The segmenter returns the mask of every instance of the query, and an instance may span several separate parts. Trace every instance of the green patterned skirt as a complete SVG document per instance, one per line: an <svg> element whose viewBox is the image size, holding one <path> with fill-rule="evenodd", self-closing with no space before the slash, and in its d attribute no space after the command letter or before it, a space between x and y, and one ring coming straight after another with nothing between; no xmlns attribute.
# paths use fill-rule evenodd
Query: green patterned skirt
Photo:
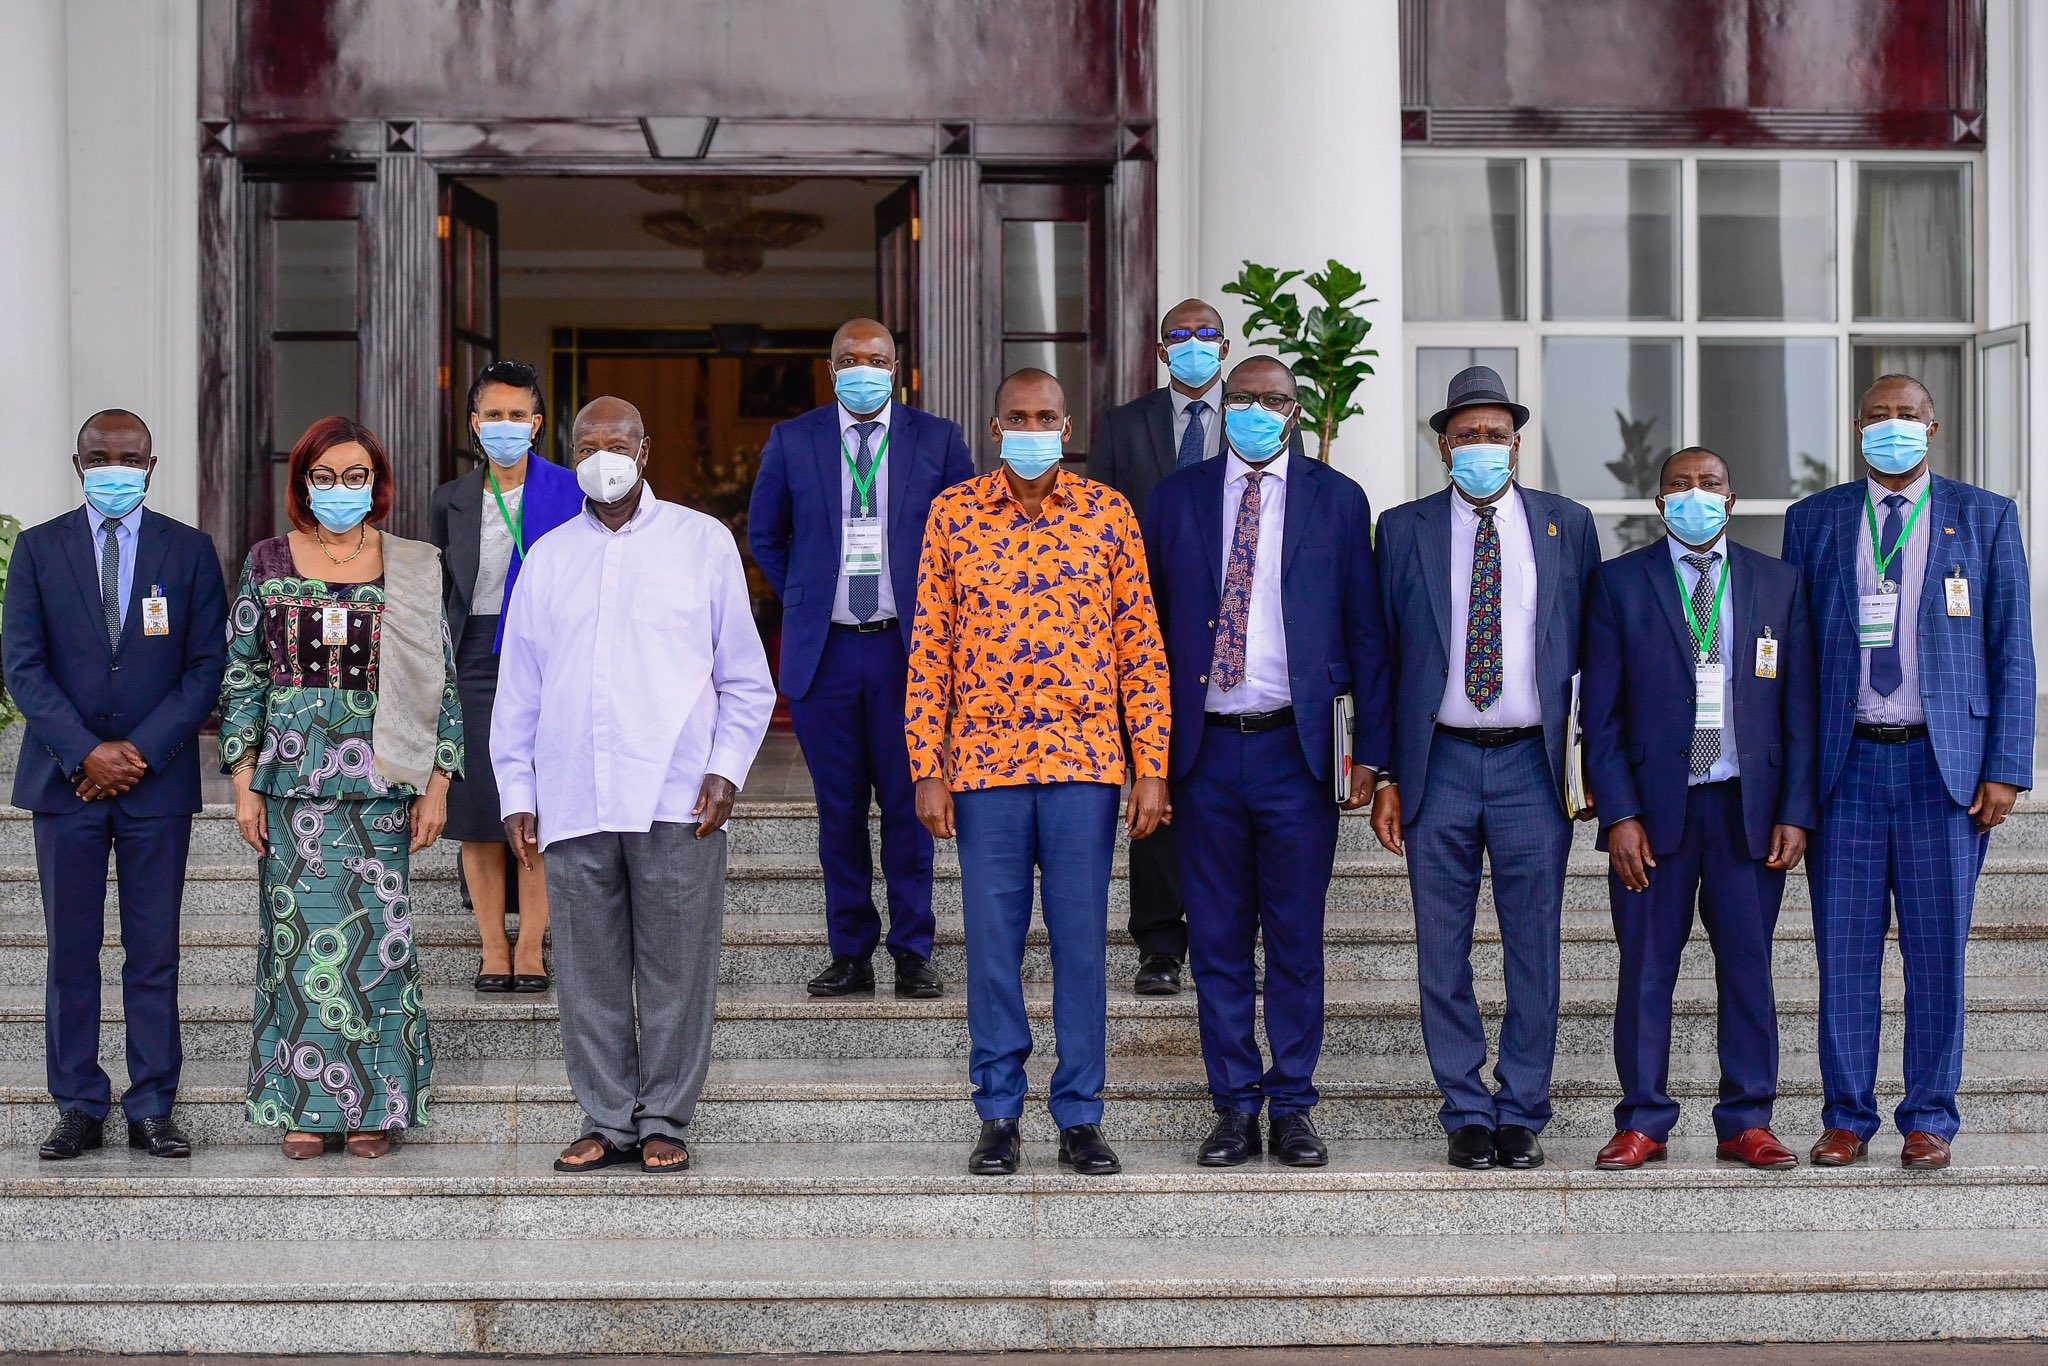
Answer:
<svg viewBox="0 0 2048 1366"><path fill-rule="evenodd" d="M427 1118L432 1062L409 919L409 800L267 799L270 848L262 863L262 915L247 1114L255 1124L319 1133L390 1130L423 1125Z"/></svg>

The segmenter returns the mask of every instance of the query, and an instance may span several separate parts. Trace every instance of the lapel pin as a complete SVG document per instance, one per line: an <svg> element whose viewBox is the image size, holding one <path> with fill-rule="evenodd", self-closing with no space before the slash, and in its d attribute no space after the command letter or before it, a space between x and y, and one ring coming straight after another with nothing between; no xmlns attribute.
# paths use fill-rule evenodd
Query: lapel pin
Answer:
<svg viewBox="0 0 2048 1366"><path fill-rule="evenodd" d="M1945 534L1953 536L1955 532L1953 527L1945 527L1944 530Z"/></svg>
<svg viewBox="0 0 2048 1366"><path fill-rule="evenodd" d="M1547 534L1552 537L1556 537L1558 534L1556 523L1552 522L1547 525Z"/></svg>

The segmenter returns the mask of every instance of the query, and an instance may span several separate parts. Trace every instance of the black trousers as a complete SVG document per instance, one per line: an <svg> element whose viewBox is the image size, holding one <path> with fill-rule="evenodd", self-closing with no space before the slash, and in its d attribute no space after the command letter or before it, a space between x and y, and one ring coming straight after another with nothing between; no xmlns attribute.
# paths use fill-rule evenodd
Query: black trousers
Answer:
<svg viewBox="0 0 2048 1366"><path fill-rule="evenodd" d="M1187 931L1176 838L1173 826L1163 825L1147 838L1131 842L1129 857L1130 871L1129 884L1130 910L1128 928L1142 957L1165 956L1185 961L1187 949Z"/></svg>

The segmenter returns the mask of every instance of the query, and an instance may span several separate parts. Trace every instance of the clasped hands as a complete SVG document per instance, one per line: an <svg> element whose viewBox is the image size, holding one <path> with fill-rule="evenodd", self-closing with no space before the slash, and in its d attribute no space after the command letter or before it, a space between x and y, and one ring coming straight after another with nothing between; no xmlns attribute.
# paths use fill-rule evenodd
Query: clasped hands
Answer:
<svg viewBox="0 0 2048 1366"><path fill-rule="evenodd" d="M148 762L129 740L103 740L87 755L75 777L75 793L83 801L95 801L121 796L134 788L148 774Z"/></svg>

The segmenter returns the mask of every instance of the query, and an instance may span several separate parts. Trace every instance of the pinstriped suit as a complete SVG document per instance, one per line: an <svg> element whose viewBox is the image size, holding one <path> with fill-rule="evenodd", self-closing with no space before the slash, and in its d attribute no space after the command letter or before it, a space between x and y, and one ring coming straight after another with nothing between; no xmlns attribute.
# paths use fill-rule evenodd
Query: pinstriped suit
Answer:
<svg viewBox="0 0 2048 1366"><path fill-rule="evenodd" d="M1904 1098L1894 1115L1898 1128L1952 1139L1959 1125L1955 1100L1962 1065L1965 955L1976 880L1988 842L1966 814L1981 780L2031 787L2034 738L2035 677L2025 554L2013 500L1937 475L1924 514L1930 532L1921 601L1900 608L1917 612L1919 685L1928 731L1926 738L1892 746L1853 738L1861 665L1856 629L1858 528L1867 517L1864 480L1832 488L1796 503L1786 519L1784 557L1806 575L1821 677L1820 752L1821 825L1809 860L1821 981L1820 1027L1826 1125L1870 1137L1880 1127L1874 1097L1884 935L1895 907L1908 986ZM1969 583L1970 615L1949 616L1942 582L1959 572Z"/></svg>

